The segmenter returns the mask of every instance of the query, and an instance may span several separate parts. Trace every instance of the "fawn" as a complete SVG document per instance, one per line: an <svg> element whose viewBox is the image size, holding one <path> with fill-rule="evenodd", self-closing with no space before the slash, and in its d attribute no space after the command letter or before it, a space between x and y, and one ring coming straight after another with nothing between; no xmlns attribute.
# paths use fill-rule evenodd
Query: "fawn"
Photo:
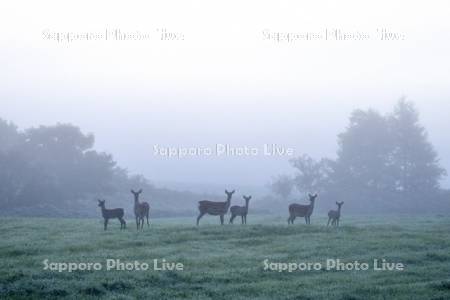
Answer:
<svg viewBox="0 0 450 300"><path fill-rule="evenodd" d="M308 194L310 202L310 204L308 205L292 204L289 206L289 211L290 215L288 219L288 224L294 224L294 220L298 217L304 217L305 219L306 224L310 224L310 218L313 212L314 208L314 204L316 199L318 195L317 194L313 195L312 194Z"/></svg>
<svg viewBox="0 0 450 300"><path fill-rule="evenodd" d="M199 201L199 215L197 218L197 227L199 224L200 219L206 214L209 214L215 216L220 216L221 225L225 224L224 223L224 215L228 212L229 206L230 208L231 199L235 191L229 192L226 189L225 192L227 196L227 200L224 202L216 202L204 200L205 201Z"/></svg>
<svg viewBox="0 0 450 300"><path fill-rule="evenodd" d="M338 206L338 210L330 210L328 214L329 218L327 226L329 226L331 221L332 226L340 227L339 226L340 219L341 213L341 209L344 202L336 202L337 206Z"/></svg>
<svg viewBox="0 0 450 300"><path fill-rule="evenodd" d="M136 221L137 230L142 229L143 229L144 223L144 219L146 216L147 222L148 227L149 225L149 211L150 207L148 203L146 202L139 202L139 197L142 192L142 188L140 190L136 192L132 189L131 192L134 196L134 210Z"/></svg>
<svg viewBox="0 0 450 300"><path fill-rule="evenodd" d="M110 209L106 209L105 206L105 200L102 200L98 199L98 206L101 207L102 215L104 219L104 229L106 232L109 219L113 219L115 218L119 219L119 220L121 224L121 230L126 228L126 223L124 219L123 220L124 214L124 209L120 208Z"/></svg>
<svg viewBox="0 0 450 300"><path fill-rule="evenodd" d="M248 197L244 195L243 197L246 203L245 206L232 206L230 209L230 211L232 215L230 219L230 224L233 224L233 221L236 216L241 216L242 224L247 224L247 216L248 212L249 202L252 197L253 196L248 196Z"/></svg>

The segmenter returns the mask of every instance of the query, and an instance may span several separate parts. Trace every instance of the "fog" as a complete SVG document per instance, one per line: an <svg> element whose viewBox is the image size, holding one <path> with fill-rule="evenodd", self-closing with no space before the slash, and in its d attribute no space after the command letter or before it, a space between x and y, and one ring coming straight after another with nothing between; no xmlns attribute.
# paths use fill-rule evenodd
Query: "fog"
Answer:
<svg viewBox="0 0 450 300"><path fill-rule="evenodd" d="M432 1L425 7L418 1L381 1L366 3L359 1L317 1L305 4L290 1L272 2L251 1L244 3L227 1L226 6L204 1L165 1L150 5L138 2L124 6L106 1L88 4L53 2L28 3L17 1L2 5L0 24L0 81L0 118L12 121L22 128L60 123L71 123L96 136L95 149L113 154L116 161L133 173L141 173L159 185L186 187L200 185L223 186L264 186L275 175L293 172L287 160L293 157L256 155L252 157L225 156L170 158L154 154L154 146L171 147L206 147L224 144L262 148L263 144L276 144L285 148L293 148L296 156L306 153L316 158L334 157L337 149L337 134L344 131L352 110L373 108L383 113L390 111L401 96L415 103L421 114L421 123L425 126L445 168L450 171L450 142L448 137L450 102L450 77L448 4L444 1ZM399 41L381 41L375 38L367 41L299 41L291 43L264 40L263 31L282 32L320 31L325 28L339 28L343 30L375 32L382 27L405 36ZM115 29L155 33L161 27L180 35L182 40L160 41L158 37L143 41L84 41L61 42L43 39L43 32L93 32ZM449 187L450 183L447 179L442 186Z"/></svg>

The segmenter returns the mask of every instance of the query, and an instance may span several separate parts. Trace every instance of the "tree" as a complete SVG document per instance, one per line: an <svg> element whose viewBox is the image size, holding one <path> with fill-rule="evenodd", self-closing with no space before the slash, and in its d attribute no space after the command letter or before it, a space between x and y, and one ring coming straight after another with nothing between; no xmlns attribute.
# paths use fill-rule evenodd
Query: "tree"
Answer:
<svg viewBox="0 0 450 300"><path fill-rule="evenodd" d="M92 150L94 143L94 136L89 134L83 134L79 128L69 124L58 124L54 126L42 126L24 131L25 140L21 149L30 165L39 171L39 175L28 182L24 187L19 200L23 203L42 201L38 198L46 197L46 202L58 206L67 205L76 200L85 198L89 195L108 192L109 186L116 164L110 155Z"/></svg>
<svg viewBox="0 0 450 300"><path fill-rule="evenodd" d="M393 137L393 149L392 153L393 165L395 172L395 188L406 197L418 196L420 197L432 193L437 193L440 187L439 181L446 173L444 169L439 166L439 162L436 151L428 139L427 133L424 127L419 124L419 114L412 102L401 99L397 104L393 112L388 119Z"/></svg>
<svg viewBox="0 0 450 300"><path fill-rule="evenodd" d="M111 155L93 151L94 139L93 135L83 134L79 128L69 124L58 124L54 126L42 126L21 131L13 124L0 120L0 201L4 208L20 210L20 206L27 206L28 212L35 207L58 207L63 209L95 194L109 194L114 193L113 178L116 174L117 166Z"/></svg>
<svg viewBox="0 0 450 300"><path fill-rule="evenodd" d="M5 153L9 151L20 143L21 143L24 137L23 136L18 130L17 126L10 122L0 119L0 152L1 152Z"/></svg>
<svg viewBox="0 0 450 300"><path fill-rule="evenodd" d="M314 192L322 192L326 190L328 184L330 179L330 175L332 171L331 166L332 162L327 159L322 159L319 161L314 160L314 159L307 155L303 155L290 161L292 165L296 170L297 172L294 177L293 181L295 186L299 192L303 193Z"/></svg>
<svg viewBox="0 0 450 300"><path fill-rule="evenodd" d="M291 195L293 187L293 182L292 178L287 175L279 175L278 177L274 179L270 185L270 188L274 194L281 196L282 199L285 200Z"/></svg>
<svg viewBox="0 0 450 300"><path fill-rule="evenodd" d="M11 123L0 119L0 201L2 201L3 207L5 207L13 204L18 194L23 187L23 182L25 178L29 177L31 171L29 165L23 157L21 153L16 151L15 150L19 144L23 142L24 138L23 134L19 132L17 126Z"/></svg>
<svg viewBox="0 0 450 300"><path fill-rule="evenodd" d="M391 159L393 147L392 136L388 124L387 119L379 113L373 110L364 111L362 110L355 110L350 117L350 123L346 131L342 133L338 136L338 146L337 159L334 165L334 173L333 180L337 186L336 189L345 195L357 193L359 197L368 197L372 198L381 196L394 190L394 181L392 177L392 164Z"/></svg>

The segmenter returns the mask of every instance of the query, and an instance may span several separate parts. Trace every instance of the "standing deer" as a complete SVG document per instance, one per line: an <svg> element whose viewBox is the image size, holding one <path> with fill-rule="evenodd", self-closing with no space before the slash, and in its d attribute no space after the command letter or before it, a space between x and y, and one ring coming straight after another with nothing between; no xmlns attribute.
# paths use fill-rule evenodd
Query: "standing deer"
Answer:
<svg viewBox="0 0 450 300"><path fill-rule="evenodd" d="M344 203L345 202L336 202L337 206L338 206L338 210L330 210L328 214L329 218L327 226L329 226L331 221L332 226L339 227L340 218L341 214L341 208Z"/></svg>
<svg viewBox="0 0 450 300"><path fill-rule="evenodd" d="M316 194L314 195L308 194L310 202L310 204L308 205L292 204L289 206L289 211L290 215L288 219L288 224L294 224L294 220L298 217L304 217L305 219L306 224L310 224L310 218L313 212L314 208L314 204L316 199L318 195Z"/></svg>
<svg viewBox="0 0 450 300"><path fill-rule="evenodd" d="M149 225L149 210L150 208L148 203L146 202L139 202L139 197L142 192L142 188L140 190L136 192L132 189L131 192L134 196L134 210L136 221L137 230L142 229L143 229L144 223L144 219L146 216L147 222L148 227Z"/></svg>
<svg viewBox="0 0 450 300"><path fill-rule="evenodd" d="M245 206L232 206L230 209L230 211L232 215L230 219L230 224L233 224L233 221L236 216L241 216L242 224L247 224L246 220L248 212L249 202L252 197L253 196L248 196L248 197L244 195L243 197L246 203Z"/></svg>
<svg viewBox="0 0 450 300"><path fill-rule="evenodd" d="M209 214L215 216L220 216L220 220L222 225L224 224L224 215L227 214L228 210L230 206L232 196L235 192L236 191L228 192L226 189L225 192L227 196L227 201L223 202L203 201L199 201L199 211L200 213L197 219L197 227L199 224L200 219L206 214Z"/></svg>
<svg viewBox="0 0 450 300"><path fill-rule="evenodd" d="M119 219L119 220L121 224L121 230L126 228L126 223L124 219L123 220L124 214L124 209L120 208L110 209L106 209L105 206L105 200L102 200L98 199L98 206L101 207L102 215L104 219L104 229L106 232L109 219L113 219L115 218Z"/></svg>

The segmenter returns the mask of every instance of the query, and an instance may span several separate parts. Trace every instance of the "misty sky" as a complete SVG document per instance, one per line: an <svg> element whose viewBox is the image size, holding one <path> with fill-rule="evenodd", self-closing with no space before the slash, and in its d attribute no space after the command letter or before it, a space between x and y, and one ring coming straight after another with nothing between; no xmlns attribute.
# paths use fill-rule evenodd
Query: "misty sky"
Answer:
<svg viewBox="0 0 450 300"><path fill-rule="evenodd" d="M159 1L150 6L144 2L74 1L70 4L59 1L12 1L0 7L0 117L14 122L22 128L43 124L72 123L96 135L96 149L112 153L120 165L135 173L142 173L155 182L172 182L265 185L273 175L291 171L286 157L201 157L181 159L160 157L153 154L153 145L180 147L208 147L218 143L261 148L264 143L293 147L297 155L307 153L316 158L324 156L333 157L337 148L335 135L345 130L350 112L356 108L373 108L387 113L402 95L417 103L422 119L445 167L450 170L449 114L450 110L450 21L448 17L450 6L446 1L313 1L303 4L293 1L228 1L220 3L211 1ZM321 32L328 28L337 28L347 32L369 32L372 38L364 41L314 41L278 42L265 40L262 32ZM63 42L45 39L43 32L103 32L107 29L150 34L149 40L131 41L100 40ZM384 28L400 34L405 38L397 41L380 41L376 30ZM176 33L183 40L161 41L158 34L163 28Z"/></svg>

